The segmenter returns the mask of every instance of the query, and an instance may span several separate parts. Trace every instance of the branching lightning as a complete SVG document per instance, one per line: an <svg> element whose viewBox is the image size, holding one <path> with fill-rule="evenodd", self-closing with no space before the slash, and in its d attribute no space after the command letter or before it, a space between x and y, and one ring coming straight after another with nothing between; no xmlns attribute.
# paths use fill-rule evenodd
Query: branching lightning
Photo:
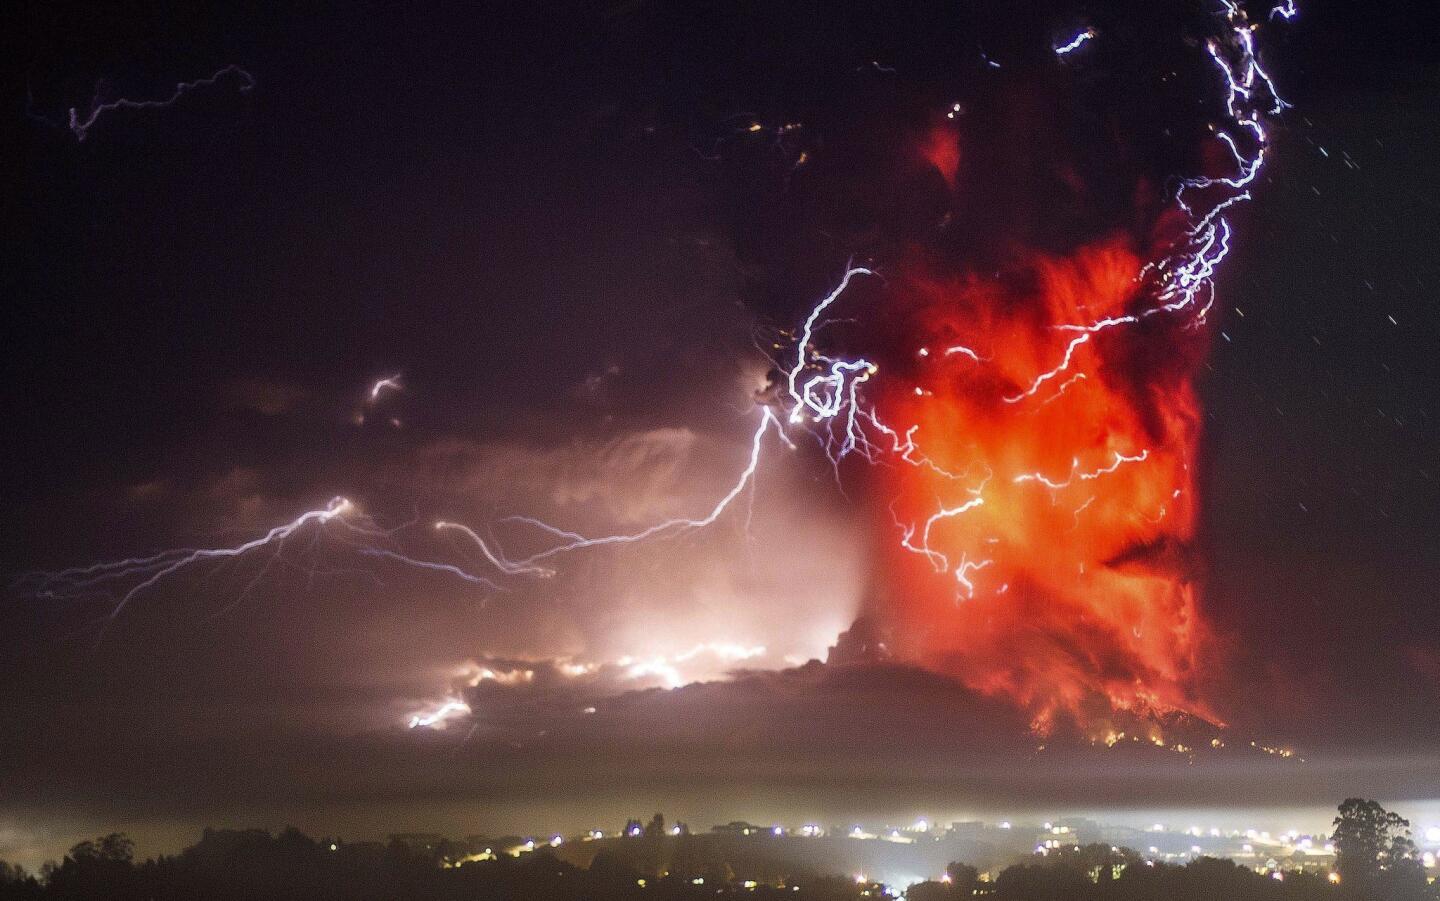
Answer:
<svg viewBox="0 0 1440 901"><path fill-rule="evenodd" d="M231 547L170 549L148 556L73 568L51 573L36 573L21 577L20 582L26 589L45 596L68 598L92 596L112 585L130 583L119 596L110 615L112 620L137 596L177 573L203 565L238 559L263 550L272 551L264 566L247 587L254 587L274 565L297 565L286 557L287 542L308 526L323 527L334 521L350 534L372 537L384 534L363 520L348 522L346 517L356 512L352 502L342 497L335 497L325 507L306 512L286 524L272 528L259 537Z"/></svg>
<svg viewBox="0 0 1440 901"><path fill-rule="evenodd" d="M1169 255L1141 269L1138 280L1149 285L1155 304L1134 313L1086 323L1058 325L1057 330L1081 333L1067 343L1061 359L1054 368L1038 374L1027 388L1004 399L1012 404L1033 397L1046 382L1069 370L1075 354L1093 334L1113 328L1134 325L1157 314L1189 312L1197 323L1203 323L1213 301L1213 275L1230 250L1232 228L1223 214L1235 205L1252 199L1247 189L1257 178L1265 161L1269 140L1262 117L1281 113L1287 105L1259 61L1254 39L1255 27L1233 0L1222 0L1226 22L1233 40L1228 46L1211 39L1206 48L1224 82L1226 111L1232 126L1247 136L1250 151L1243 150L1240 139L1225 129L1216 130L1217 138L1225 144L1237 164L1237 174L1224 177L1193 177L1180 181L1175 197L1178 208L1191 217L1191 226ZM1208 208L1201 214L1186 198L1192 192L1216 194ZM1294 0L1273 9L1272 15L1292 19L1298 12Z"/></svg>

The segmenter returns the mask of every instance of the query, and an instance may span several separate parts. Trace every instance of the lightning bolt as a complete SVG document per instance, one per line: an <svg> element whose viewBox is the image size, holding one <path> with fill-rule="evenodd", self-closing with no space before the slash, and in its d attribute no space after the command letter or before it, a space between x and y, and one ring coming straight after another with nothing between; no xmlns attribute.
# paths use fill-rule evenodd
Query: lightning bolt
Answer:
<svg viewBox="0 0 1440 901"><path fill-rule="evenodd" d="M170 549L148 556L72 568L53 573L36 573L21 577L20 583L42 596L76 598L92 595L103 586L138 579L121 593L110 615L112 621L137 596L177 573L196 566L241 558L263 549L276 551L250 585L255 585L275 562L285 562L284 553L287 540L310 524L322 527L334 522L353 534L370 537L382 535L378 530L359 522L349 522L344 518L355 513L354 504L346 498L336 496L324 508L308 511L286 524L272 528L259 537L231 547Z"/></svg>
<svg viewBox="0 0 1440 901"><path fill-rule="evenodd" d="M462 524L439 521L434 524L436 530L449 530L457 532L469 539L478 549L488 562L507 575L533 575L546 578L554 576L556 571L524 562L512 562L493 551L485 541L471 528Z"/></svg>
<svg viewBox="0 0 1440 901"><path fill-rule="evenodd" d="M1010 404L1033 398L1044 384L1069 370L1075 354L1092 335L1116 327L1134 325L1154 315L1192 311L1194 324L1203 323L1214 298L1213 275L1230 252L1232 229L1223 213L1252 198L1247 188L1259 177L1270 141L1264 123L1265 115L1278 115L1288 106L1259 60L1254 38L1256 27L1233 0L1221 0L1232 40L1227 46L1213 40L1207 43L1207 52L1223 80L1225 110L1234 127L1247 136L1254 148L1247 154L1234 134L1224 130L1217 131L1217 139L1226 145L1237 165L1237 174L1220 178L1196 177L1181 180L1175 197L1178 208L1191 215L1191 226L1170 255L1141 269L1136 282L1152 284L1155 304L1136 313L1092 322L1056 326L1057 330L1081 333L1067 343L1061 359L1053 368L1037 375L1026 389L1003 399ZM1201 214L1186 199L1187 192L1212 193L1217 190L1227 193ZM1274 7L1271 16L1292 19L1299 13L1295 0Z"/></svg>
<svg viewBox="0 0 1440 901"><path fill-rule="evenodd" d="M1038 472L1019 474L1012 479L1015 485L1033 481L1053 490L1064 489L1077 481L1090 481L1115 472L1123 465L1143 462L1149 458L1149 449L1144 449L1138 455L1128 456L1116 452L1112 463L1090 471L1079 471L1079 459L1073 460L1070 475L1063 481L1055 481Z"/></svg>
<svg viewBox="0 0 1440 901"><path fill-rule="evenodd" d="M368 393L368 400L372 403L377 402L383 392L387 390L398 392L404 390L400 381L402 375L398 373L393 375L379 379L372 385Z"/></svg>
<svg viewBox="0 0 1440 901"><path fill-rule="evenodd" d="M450 698L434 708L426 712L413 715L408 724L409 729L424 728L442 728L449 719L470 714L472 710L464 700L454 698Z"/></svg>
<svg viewBox="0 0 1440 901"><path fill-rule="evenodd" d="M1063 57L1072 53L1089 41L1098 36L1094 28L1086 28L1078 33L1066 42L1053 48L1056 57Z"/></svg>
<svg viewBox="0 0 1440 901"><path fill-rule="evenodd" d="M232 64L221 69L208 77L178 84L172 94L168 98L153 100L134 100L125 98L93 105L89 113L83 119L76 108L70 108L68 127L78 142L84 142L90 131L104 115L122 110L146 110L166 108L175 104L188 94L201 89L214 86L224 79L233 78L240 82L239 89L240 93L248 93L256 84L256 79L240 66Z"/></svg>
<svg viewBox="0 0 1440 901"><path fill-rule="evenodd" d="M504 566L511 568L534 568L538 561L581 549L639 542L661 534L678 530L697 529L711 525L721 517L734 501L752 482L760 463L764 436L773 428L785 443L790 443L771 407L761 407L760 421L752 437L748 462L733 485L704 516L693 518L674 518L657 523L636 532L587 537L579 533L555 527L530 516L510 516L506 521L525 524L560 539L560 543L518 561L505 561Z"/></svg>

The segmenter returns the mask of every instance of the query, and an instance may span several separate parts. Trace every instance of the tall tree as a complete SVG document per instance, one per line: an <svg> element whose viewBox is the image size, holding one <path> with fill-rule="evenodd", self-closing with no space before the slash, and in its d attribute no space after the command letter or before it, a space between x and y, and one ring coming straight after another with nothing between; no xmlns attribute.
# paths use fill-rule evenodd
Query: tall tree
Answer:
<svg viewBox="0 0 1440 901"><path fill-rule="evenodd" d="M1390 889L1400 891L1418 880L1423 885L1423 872L1417 859L1408 821L1372 800L1349 798L1341 804L1334 825L1332 840L1336 849L1336 869L1343 885L1353 892L1375 891L1382 882Z"/></svg>

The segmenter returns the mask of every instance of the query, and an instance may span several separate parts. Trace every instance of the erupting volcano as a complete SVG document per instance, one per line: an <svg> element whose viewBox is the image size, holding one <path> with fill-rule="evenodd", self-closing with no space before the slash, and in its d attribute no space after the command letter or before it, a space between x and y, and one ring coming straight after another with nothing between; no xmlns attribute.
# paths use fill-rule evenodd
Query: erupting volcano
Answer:
<svg viewBox="0 0 1440 901"><path fill-rule="evenodd" d="M1097 203L1086 168L1027 146L1043 184L1036 218L1044 220L1045 190L1075 200L1066 239L1032 247L1023 228L964 229L961 239L918 241L883 271L882 300L862 306L864 327L827 340L855 351L811 350L812 335L844 314L833 296L817 305L800 336L801 365L815 376L788 375L795 411L825 425L832 459L858 454L876 464L873 497L880 517L882 586L870 612L886 623L899 654L957 678L971 689L1019 703L1042 735L1063 715L1095 738L1107 734L1115 718L1193 716L1218 725L1222 719L1203 693L1217 645L1198 606L1196 553L1201 413L1195 380L1209 348L1216 271L1234 238L1227 211L1246 200L1268 152L1265 120L1285 108L1256 54L1256 24L1236 5L1227 6L1217 33L1194 55L1218 84L1219 115L1192 156L1207 174L1173 179L1165 191L1139 170L1106 181L1125 187L1130 203ZM916 155L939 174L957 220L971 203L985 222L988 171L968 171L964 141L1016 144L1013 123L1028 137L1040 89L1020 91L996 105L1000 112L967 132L943 123L917 141ZM1060 58L1104 37L1105 31L1089 28L1053 51ZM1102 170L1125 150L1097 155ZM965 115L958 102L947 119Z"/></svg>
<svg viewBox="0 0 1440 901"><path fill-rule="evenodd" d="M1118 15L1054 36L1021 17L1023 39L949 86L967 102L936 103L933 94L851 107L821 162L812 163L802 123L744 123L734 135L770 133L788 178L804 168L811 194L854 199L853 220L843 242L854 255L842 278L775 342L771 388L758 401L747 461L711 505L610 535L521 514L478 529L447 520L383 529L344 497L235 547L187 548L27 577L25 585L61 598L114 590L113 618L133 597L180 573L250 557L266 559L256 583L278 564L310 573L339 570L317 559L323 544L286 548L293 533L325 532L366 567L399 565L489 590L556 577L562 557L709 528L761 493L756 480L774 450L819 440L840 480L865 483L880 549L870 569L882 588L866 611L893 636L891 652L957 679L973 691L1018 703L1042 735L1064 717L1094 736L1118 715L1152 719L1185 714L1218 725L1222 717L1204 693L1216 644L1198 605L1195 555L1202 420L1195 379L1208 351L1216 272L1234 241L1230 212L1249 198L1269 148L1268 122L1286 108L1260 59L1256 34L1293 7L1255 9L1224 0L1180 23L1167 12ZM657 647L618 656L627 672L664 672L668 688L688 681L674 666L697 652ZM692 648L755 647L763 654L760 638L706 635L687 642ZM430 715L411 716L410 725L434 726L471 708L450 696ZM408 389L398 374L372 382L366 408ZM559 672L588 677L602 661L565 658ZM1170 49L1155 52L1144 29L1172 35ZM1083 69L1088 55L1137 62ZM683 451L691 435L673 430L662 435ZM840 470L847 456L871 465Z"/></svg>

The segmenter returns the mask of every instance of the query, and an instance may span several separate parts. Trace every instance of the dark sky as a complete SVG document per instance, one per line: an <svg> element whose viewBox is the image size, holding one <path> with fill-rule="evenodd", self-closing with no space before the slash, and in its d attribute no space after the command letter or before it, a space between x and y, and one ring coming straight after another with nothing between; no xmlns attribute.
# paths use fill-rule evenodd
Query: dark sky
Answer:
<svg viewBox="0 0 1440 901"><path fill-rule="evenodd" d="M21 4L5 13L19 71L6 82L4 324L5 574L55 569L178 546L236 544L344 494L381 524L535 514L587 531L628 530L709 507L743 461L767 364L756 348L829 288L851 254L892 261L935 209L897 158L930 112L963 95L985 113L985 55L1011 60L1078 21L1183 47L1191 5L1041 3L1002 12L983 4L635 3L292 6L266 12L229 6ZM1258 805L1327 806L1349 793L1432 801L1440 770L1440 408L1440 175L1440 87L1434 9L1312 0L1266 51L1291 104L1219 282L1218 332L1204 377L1203 610L1227 642L1220 678L1233 736L1297 746L1307 763L1225 755L1197 762L1084 750L1038 752L1018 712L908 665L799 669L849 626L875 579L859 508L817 454L795 453L765 468L748 522L568 560L554 579L497 592L383 563L365 567L323 542L306 560L326 572L256 574L242 566L161 584L100 630L107 603L9 593L0 619L0 858L49 854L92 829L130 828L162 848L204 825L297 822L318 830L565 828L658 806L697 820L1020 809L1219 806L1245 785ZM990 148L996 191L951 233L983 260L990 234L1058 248L1082 226L1022 189L1005 205L1001 188L1025 177L1006 134ZM619 658L675 659L710 642L765 650L742 662L769 672L671 691L630 691ZM1165 173L1190 161L1164 141L1200 121L1163 91L1115 101L1135 116L1126 158ZM164 110L115 111L80 141L63 126L69 106L155 96L234 63L256 78L248 92L228 77ZM405 730L406 718L458 690L480 715L443 731ZM1102 86L1164 59L1101 57L1077 78ZM463 687L465 665L534 672L528 685ZM679 681L718 675L738 662L711 648L684 660ZM1111 189L1108 145L1076 142L1075 157ZM545 660L606 664L572 686ZM398 371L405 389L367 405L368 385Z"/></svg>

